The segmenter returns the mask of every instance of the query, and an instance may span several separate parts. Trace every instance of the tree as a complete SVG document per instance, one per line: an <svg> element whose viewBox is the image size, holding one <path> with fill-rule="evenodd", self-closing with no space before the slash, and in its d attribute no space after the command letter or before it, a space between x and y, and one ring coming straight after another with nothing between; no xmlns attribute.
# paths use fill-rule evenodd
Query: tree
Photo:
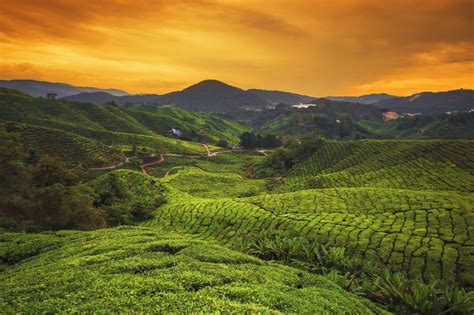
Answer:
<svg viewBox="0 0 474 315"><path fill-rule="evenodd" d="M244 132L244 133L240 135L240 144L242 148L247 149L254 149L257 147L256 140L256 135L250 132Z"/></svg>
<svg viewBox="0 0 474 315"><path fill-rule="evenodd" d="M1 227L29 230L58 229L70 228L79 229L94 229L106 226L105 215L103 211L93 207L93 190L79 184L79 174L77 169L69 170L61 160L44 155L33 167L26 166L24 162L26 155L21 145L17 134L6 132L4 127L0 125L0 223Z"/></svg>
<svg viewBox="0 0 474 315"><path fill-rule="evenodd" d="M217 146L225 148L228 147L228 143L227 140L223 139L220 139L217 143L216 142Z"/></svg>
<svg viewBox="0 0 474 315"><path fill-rule="evenodd" d="M29 168L22 162L26 155L21 144L19 135L13 132L7 132L4 124L0 124L0 218L4 226L11 226L18 220L26 221L27 214L25 210L29 208L29 203L26 198L29 192L31 176L30 177Z"/></svg>
<svg viewBox="0 0 474 315"><path fill-rule="evenodd" d="M157 139L154 144L155 153L159 155L166 153L167 153L167 149L165 145L163 144L161 140Z"/></svg>
<svg viewBox="0 0 474 315"><path fill-rule="evenodd" d="M56 157L52 157L45 155L47 156L43 156L33 168L31 173L34 184L38 187L44 187L49 186L55 184L61 184L65 186L71 186L79 184L79 169L69 170L63 161Z"/></svg>

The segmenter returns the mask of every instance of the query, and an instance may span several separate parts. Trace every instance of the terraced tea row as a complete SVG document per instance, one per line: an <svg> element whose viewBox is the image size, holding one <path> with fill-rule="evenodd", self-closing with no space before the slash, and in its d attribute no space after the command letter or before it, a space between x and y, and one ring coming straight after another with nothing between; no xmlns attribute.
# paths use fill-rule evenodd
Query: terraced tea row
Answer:
<svg viewBox="0 0 474 315"><path fill-rule="evenodd" d="M72 132L71 127L101 131L118 132L131 134L152 136L158 134L166 136L173 136L172 128L177 129L186 139L201 142L216 142L221 139L234 143L238 142L238 135L249 129L245 125L218 117L211 114L193 113L177 108L159 108L155 106L137 105L127 108L118 107L111 105L100 106L86 103L79 103L45 99L32 97L9 89L0 88L0 119L52 128L63 129Z"/></svg>
<svg viewBox="0 0 474 315"><path fill-rule="evenodd" d="M240 197L256 195L264 189L265 181L263 180L251 180L243 178L242 176L234 173L212 173L204 171L196 167L187 167L180 167L178 174L173 175L163 178L162 182L170 184L180 190L188 193L194 196L214 198L231 197Z"/></svg>
<svg viewBox="0 0 474 315"><path fill-rule="evenodd" d="M474 191L474 141L403 141L365 140L363 141L344 141L339 142L331 141L323 142L314 154L306 160L294 166L286 175L282 185L277 188L276 192L284 192L310 188L351 187L369 187L392 188L424 190L445 190Z"/></svg>
<svg viewBox="0 0 474 315"><path fill-rule="evenodd" d="M273 262L267 262L191 236L135 227L121 227L90 232L65 231L34 234L0 232L0 261L9 263L0 273L0 303L3 313L93 313L99 311L109 313L192 313L196 312L213 313L303 313L307 314L338 313L380 314L385 312L365 299L349 293L328 279Z"/></svg>
<svg viewBox="0 0 474 315"><path fill-rule="evenodd" d="M422 192L410 190L355 188L311 190L286 194L266 195L256 197L237 199L201 199L184 194L175 188L170 187L168 195L168 203L157 210L155 220L148 225L160 226L192 233L199 233L228 242L236 238L243 238L252 233L263 231L284 233L316 238L321 241L344 247L354 254L388 266L397 271L405 271L412 276L422 274L425 279L442 279L448 282L455 281L467 286L474 286L474 229L473 196L469 194L450 192Z"/></svg>
<svg viewBox="0 0 474 315"><path fill-rule="evenodd" d="M91 139L75 134L60 130L33 126L29 125L10 123L6 123L6 129L10 132L20 133L21 141L30 152L33 151L38 155L46 154L52 156L58 156L70 165L81 165L85 167L97 167L111 165L122 161L124 158L123 154L118 150Z"/></svg>
<svg viewBox="0 0 474 315"><path fill-rule="evenodd" d="M195 167L207 172L216 173L232 173L244 176L248 176L252 175L252 169L253 165L259 162L263 159L262 155L253 153L225 152L212 156L202 156L198 158L186 156L177 156L167 155L166 158L165 163L154 169L154 176L163 177L166 173L170 174L183 169L183 166L190 166Z"/></svg>

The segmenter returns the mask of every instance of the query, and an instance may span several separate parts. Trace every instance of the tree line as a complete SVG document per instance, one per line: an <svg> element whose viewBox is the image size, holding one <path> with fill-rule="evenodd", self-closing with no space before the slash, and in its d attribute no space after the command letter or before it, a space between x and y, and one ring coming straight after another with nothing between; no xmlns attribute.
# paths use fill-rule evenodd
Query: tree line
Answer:
<svg viewBox="0 0 474 315"><path fill-rule="evenodd" d="M250 132L245 132L240 135L240 146L245 149L271 149L279 147L281 144L281 140L275 135L270 134L264 135L257 134Z"/></svg>

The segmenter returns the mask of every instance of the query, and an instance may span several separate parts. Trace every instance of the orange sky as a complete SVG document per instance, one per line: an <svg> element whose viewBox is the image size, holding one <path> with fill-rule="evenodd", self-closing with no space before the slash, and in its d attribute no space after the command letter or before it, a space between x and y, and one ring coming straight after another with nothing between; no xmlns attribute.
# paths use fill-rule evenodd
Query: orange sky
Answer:
<svg viewBox="0 0 474 315"><path fill-rule="evenodd" d="M244 88L278 89L318 96L335 95L352 95L376 92L385 92L402 95L428 90L438 91L459 88L474 88L474 0L319 0L201 0L176 0L134 1L114 0L74 1L57 0L0 0L0 79L35 79L90 86L119 88L136 93L162 93L183 88L198 81L213 78Z"/></svg>

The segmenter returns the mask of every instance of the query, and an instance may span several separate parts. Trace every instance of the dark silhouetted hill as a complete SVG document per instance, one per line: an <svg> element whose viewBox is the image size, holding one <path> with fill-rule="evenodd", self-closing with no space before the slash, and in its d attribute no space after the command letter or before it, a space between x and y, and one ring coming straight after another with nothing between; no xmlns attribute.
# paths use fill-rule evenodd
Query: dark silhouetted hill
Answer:
<svg viewBox="0 0 474 315"><path fill-rule="evenodd" d="M374 103L374 105L392 110L401 113L408 112L426 114L440 114L448 112L464 111L468 111L474 107L474 90L463 89L462 89L443 92L424 92L405 97L397 97L384 100Z"/></svg>
<svg viewBox="0 0 474 315"><path fill-rule="evenodd" d="M282 103L291 105L296 104L304 103L308 103L317 98L315 97L287 92L274 90L249 89L248 92L254 94L272 104L275 105Z"/></svg>
<svg viewBox="0 0 474 315"><path fill-rule="evenodd" d="M56 93L58 97L62 97L82 93L87 93L104 92L112 95L119 96L127 95L128 93L124 91L116 89L104 89L92 87L81 87L63 83L56 83L43 81L31 80L0 80L0 87L3 87L13 89L29 94L33 96L46 96L47 93Z"/></svg>

